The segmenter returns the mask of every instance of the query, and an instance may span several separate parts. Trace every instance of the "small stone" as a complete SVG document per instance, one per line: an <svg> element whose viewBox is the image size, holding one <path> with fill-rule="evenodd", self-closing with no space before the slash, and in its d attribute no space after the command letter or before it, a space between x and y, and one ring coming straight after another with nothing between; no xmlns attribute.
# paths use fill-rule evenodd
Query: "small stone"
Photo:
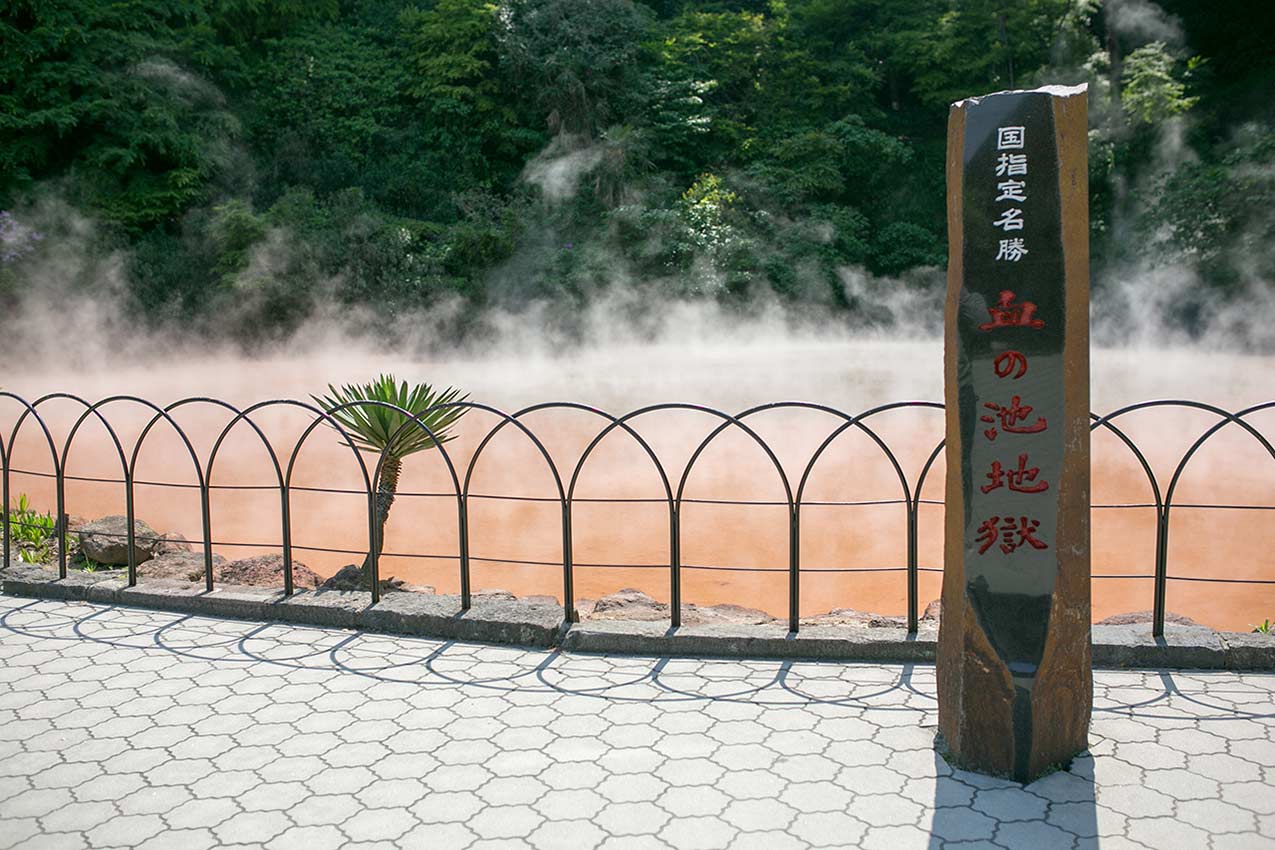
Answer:
<svg viewBox="0 0 1275 850"><path fill-rule="evenodd" d="M625 588L595 601L584 599L577 602L577 611L583 619L649 621L666 620L670 618L670 606L654 599L642 591L631 588ZM682 609L682 622L687 625L708 624L768 624L776 621L772 615L762 610L731 604L704 606L685 604ZM556 598L547 597L543 600L557 604ZM529 601L541 601L543 597L530 597Z"/></svg>
<svg viewBox="0 0 1275 850"><path fill-rule="evenodd" d="M368 574L358 565L350 564L343 567L335 574L320 585L322 588L346 591L364 591L369 589L370 581ZM393 591L403 591L407 586L406 582L392 576L380 580L380 587L382 592Z"/></svg>
<svg viewBox="0 0 1275 850"><path fill-rule="evenodd" d="M806 619L802 621L812 625L842 625L873 628L904 628L907 624L903 618L846 608L838 608L823 614Z"/></svg>
<svg viewBox="0 0 1275 850"><path fill-rule="evenodd" d="M154 548L154 553L157 557L165 554L181 552L192 552L194 548L182 533L175 531L169 531L163 533Z"/></svg>
<svg viewBox="0 0 1275 850"><path fill-rule="evenodd" d="M204 552L176 551L160 555L138 566L138 575L144 578L159 579L175 579L194 582L203 580L205 569ZM217 570L225 564L225 559L221 556L213 554L214 577Z"/></svg>
<svg viewBox="0 0 1275 850"><path fill-rule="evenodd" d="M233 561L219 569L217 579L219 583L238 585L276 587L282 587L284 583L284 560L282 555L265 555ZM292 564L293 586L297 588L317 588L323 585L323 579L306 565L294 560Z"/></svg>
<svg viewBox="0 0 1275 850"><path fill-rule="evenodd" d="M775 618L763 611L733 604L721 604L710 606L699 606L690 604L683 607L682 622L687 625L714 623L749 624L766 624L774 622Z"/></svg>
<svg viewBox="0 0 1275 850"><path fill-rule="evenodd" d="M648 621L669 619L669 605L657 602L639 589L626 588L597 600L588 616L592 619L624 619Z"/></svg>
<svg viewBox="0 0 1275 850"><path fill-rule="evenodd" d="M1128 625L1153 622L1153 611L1138 611L1114 615L1099 621L1096 625ZM1171 612L1165 612L1165 622L1187 626L1200 626L1202 625L1184 615Z"/></svg>

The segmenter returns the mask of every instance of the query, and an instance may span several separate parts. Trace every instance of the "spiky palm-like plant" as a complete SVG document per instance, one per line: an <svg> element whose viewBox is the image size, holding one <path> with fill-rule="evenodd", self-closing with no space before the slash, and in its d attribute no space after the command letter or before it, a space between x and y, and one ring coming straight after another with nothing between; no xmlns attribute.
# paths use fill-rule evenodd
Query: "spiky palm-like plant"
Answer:
<svg viewBox="0 0 1275 850"><path fill-rule="evenodd" d="M409 455L424 451L456 438L451 429L469 408L447 405L465 400L468 396L452 387L437 392L427 383L410 385L405 381L400 383L393 375L385 374L366 384L329 385L329 395L312 397L315 402L345 429L355 449L386 455L376 482L376 519L379 531L377 554L383 547L385 525L396 494L403 461ZM417 416L433 435L415 424L406 424ZM363 565L364 573L370 572L371 551ZM376 403L383 402L402 410Z"/></svg>

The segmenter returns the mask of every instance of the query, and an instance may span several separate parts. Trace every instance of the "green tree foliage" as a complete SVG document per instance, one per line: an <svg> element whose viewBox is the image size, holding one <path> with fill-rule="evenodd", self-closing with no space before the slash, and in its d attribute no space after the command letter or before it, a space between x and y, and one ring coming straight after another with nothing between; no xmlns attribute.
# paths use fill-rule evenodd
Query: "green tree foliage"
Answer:
<svg viewBox="0 0 1275 850"><path fill-rule="evenodd" d="M410 6L401 16L409 68L406 93L423 113L430 164L442 175L488 191L507 187L516 176L526 156L544 144L542 134L521 125L517 105L506 96L498 71L499 55L497 5L486 0L441 0L427 11Z"/></svg>
<svg viewBox="0 0 1275 850"><path fill-rule="evenodd" d="M649 12L632 0L508 0L502 5L500 40L502 57L522 96L540 108L550 132L591 136L620 114L627 92L636 77L634 64Z"/></svg>
<svg viewBox="0 0 1275 850"><path fill-rule="evenodd" d="M1186 87L1174 68L1174 60L1163 42L1154 42L1137 48L1125 58L1121 76L1123 105L1125 112L1133 119L1144 124L1153 124L1165 118L1186 113L1199 99L1186 96Z"/></svg>
<svg viewBox="0 0 1275 850"><path fill-rule="evenodd" d="M1222 292L1264 274L1272 241L1271 152L1272 18L1261 0L1238 0L1226 15L1200 0L1140 4L1136 20L1115 0L305 0L13 0L0 6L0 204L7 233L49 232L2 258L0 284L8 294L30 287L23 270L54 249L64 228L34 213L50 195L95 221L101 249L125 257L135 304L158 317L215 317L219 327L259 338L286 332L322 301L373 306L383 316L454 300L462 317L497 299L561 298L568 308L615 280L639 281L671 293L730 299L766 292L842 310L860 310L858 295L845 291L846 267L892 276L945 262L944 133L948 102L971 94L1049 83L1090 83L1093 250L1099 274L1136 258L1184 258Z"/></svg>
<svg viewBox="0 0 1275 850"><path fill-rule="evenodd" d="M83 199L111 219L137 229L163 224L204 198L218 170L218 142L235 136L238 121L226 109L221 93L176 60L207 61L219 52L208 36L206 9L183 0L149 3L86 3L67 0L17 0L0 13L0 164L6 194L26 188L45 176L72 172L79 178L77 189Z"/></svg>
<svg viewBox="0 0 1275 850"><path fill-rule="evenodd" d="M935 18L917 18L917 24L903 30L895 46L906 52L903 69L913 77L913 90L922 101L941 106L973 93L1018 88L1030 81L1032 72L1048 63L1057 44L1061 25L1076 0L963 0L959 3L935 3L926 1Z"/></svg>
<svg viewBox="0 0 1275 850"><path fill-rule="evenodd" d="M1228 288L1243 279L1258 276L1275 268L1275 158L1275 132L1270 125L1255 124L1244 126L1224 148L1216 161L1195 160L1161 176L1155 186L1156 201L1144 224L1148 240L1167 254L1166 247L1178 248L1200 263L1212 280Z"/></svg>
<svg viewBox="0 0 1275 850"><path fill-rule="evenodd" d="M265 53L256 71L261 82L251 90L253 142L270 155L271 178L281 185L308 185L324 193L352 186L389 195L390 174L382 167L387 158L394 163L408 106L402 95L408 79L397 56L379 46L375 34L335 24L317 24L266 43Z"/></svg>

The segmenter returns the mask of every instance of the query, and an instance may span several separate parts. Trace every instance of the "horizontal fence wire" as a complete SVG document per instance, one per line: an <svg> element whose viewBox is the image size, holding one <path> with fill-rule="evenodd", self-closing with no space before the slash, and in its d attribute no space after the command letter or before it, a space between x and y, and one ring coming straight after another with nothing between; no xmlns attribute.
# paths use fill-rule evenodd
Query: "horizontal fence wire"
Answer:
<svg viewBox="0 0 1275 850"><path fill-rule="evenodd" d="M906 499L873 499L869 500L802 500L801 507L847 507L896 505L909 504ZM786 507L788 502L775 500L740 500L685 497L681 503L738 506L765 506ZM591 503L610 504L666 504L666 499L654 497L576 497L571 498L573 504ZM1246 510L1256 511L1275 510L1275 505L1176 503L1172 507L1180 509ZM558 497L523 496L502 494L469 493L467 499L486 500L559 503ZM291 492L305 492L322 494L367 496L364 490L293 485L288 488ZM208 491L278 491L278 485L206 485ZM1091 509L1149 509L1158 507L1154 502L1136 503L1106 503L1090 504ZM134 486L145 486L200 490L200 485L191 483L148 481L133 481ZM126 484L125 479L63 475L62 480L120 485ZM398 491L395 498L456 498L455 493ZM13 468L10 473L49 479L58 478L52 473ZM940 499L915 499L914 504L940 506L945 502Z"/></svg>
<svg viewBox="0 0 1275 850"><path fill-rule="evenodd" d="M926 478L945 447L939 440L921 471L909 478L893 448L876 432L875 421L896 410L930 412L941 423L942 403L924 401L893 402L855 414L810 402L776 402L733 414L698 404L656 404L618 416L572 401L537 404L511 414L477 402L461 401L414 413L383 402L353 402L328 410L288 398L264 401L243 409L210 397L188 398L162 407L137 396L116 396L94 403L70 394L54 393L32 401L1 391L0 400L22 408L10 433L0 436L4 507L4 565L9 565L13 532L48 526L15 518L10 508L13 476L28 476L55 481L59 530L66 524L65 489L68 482L117 486L125 491L130 586L137 583L136 542L153 543L167 539L137 534L134 527L136 488L171 488L199 494L203 535L182 542L204 552L206 588L213 590L213 547L281 550L284 592L293 593L293 552L362 556L373 602L380 598L379 563L382 558L448 561L459 564L462 607L470 606L470 564L477 563L551 568L562 571L565 618L575 619L573 573L576 568L669 571L671 623L680 625L681 575L684 571L788 574L789 628L797 630L800 576L821 573L906 573L909 631L917 630L919 573L942 573L942 568L921 565L918 550L921 506L943 506L942 499L921 498ZM1165 587L1169 581L1275 586L1275 579L1247 579L1169 574L1167 541L1174 510L1273 511L1275 505L1177 502L1173 496L1190 461L1207 441L1229 424L1249 434L1275 462L1275 447L1247 419L1275 407L1274 401L1233 412L1192 400L1172 399L1135 403L1102 416L1091 414L1091 430L1110 432L1126 447L1143 472L1153 501L1093 504L1093 510L1154 510L1156 531L1154 563L1150 572L1093 574L1094 579L1153 579L1153 632L1163 633ZM404 491L395 497L455 500L459 546L456 554L385 551L381 542L376 485L389 452L359 453L337 417L351 407L388 409L403 424L390 442L414 430L433 441L429 423L440 413L476 413L497 419L463 467L438 443L434 447L451 480L452 491ZM681 556L682 510L687 505L784 508L789 513L789 557L786 565L748 566L684 563ZM901 567L801 566L800 521L804 509L902 506L906 519L907 563ZM665 506L670 538L670 562L633 564L575 561L572 507L586 504ZM562 509L562 557L557 560L486 557L470 552L469 505L475 501L556 504ZM727 430L741 432L774 468L784 499L693 498L684 492L694 466L713 440ZM804 498L809 477L829 446L850 429L869 439L898 478L900 496L873 499L825 500ZM578 478L595 446L606 436L620 431L644 452L659 478L664 496L636 497L576 496ZM292 540L290 499L294 493L359 497L367 503L368 531L366 549L303 545ZM1217 419L1177 461L1164 488L1143 451L1115 422L1137 412L1167 408L1207 413ZM527 443L542 459L558 495L524 495L471 492L470 483L483 450L501 430ZM280 498L280 540L276 541L224 541L212 534L211 495L220 492L275 492ZM796 477L791 478L770 445L746 421L770 411L800 412L828 417L838 423ZM297 457L310 435L322 426L336 431L350 451L365 486L361 489L292 484ZM718 422L679 473L671 474L638 430L638 420L657 412L692 412ZM269 456L274 484L215 484L210 481L218 449L233 428L251 428ZM542 411L573 412L599 419L601 428L567 475L526 421ZM135 472L145 438L159 425L182 439L196 482L137 479ZM123 476L69 475L70 450L77 431L90 419L103 426L113 442ZM202 459L173 415L195 405L211 406L231 417L209 455ZM311 424L284 456L251 418L254 413L282 407L308 414ZM126 405L144 408L153 416L128 453L104 410ZM47 445L52 472L13 465L13 447L24 426ZM83 411L60 447L39 408L54 402L74 404ZM57 541L59 575L67 575L67 548Z"/></svg>
<svg viewBox="0 0 1275 850"><path fill-rule="evenodd" d="M803 573L854 573L907 572L908 566L890 567L802 567ZM668 570L670 565L666 563L653 564L584 562L576 561L574 567L587 569ZM560 568L562 561L485 557L471 555L469 561ZM787 572L787 567L749 567L687 564L683 563L681 569L738 572ZM382 551L379 555L383 558L449 560L458 560L458 556L450 554ZM293 543L292 549L333 554L365 555L365 550L310 546ZM279 549L281 544L270 542L242 542L214 540L211 545L240 548ZM1242 580L1173 576L1174 580L1267 584L1275 581L1255 580ZM1155 578L1151 573L1141 574L1093 574L1090 578L1135 579ZM137 535L134 540L144 542L172 542L172 537ZM45 525L9 519L12 526L45 529ZM942 568L918 566L920 572L943 573ZM183 539L179 543L202 546L204 541Z"/></svg>

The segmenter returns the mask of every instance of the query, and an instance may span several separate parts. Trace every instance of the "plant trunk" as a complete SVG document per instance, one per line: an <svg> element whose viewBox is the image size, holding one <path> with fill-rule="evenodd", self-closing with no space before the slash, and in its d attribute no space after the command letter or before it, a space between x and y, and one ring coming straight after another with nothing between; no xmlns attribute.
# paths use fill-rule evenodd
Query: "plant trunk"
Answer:
<svg viewBox="0 0 1275 850"><path fill-rule="evenodd" d="M378 478L376 492L375 517L378 531L375 549L377 556L384 550L384 542L385 528L391 508L394 502L400 475L402 463L400 459L391 455L386 457ZM361 567L369 582L371 578L371 551Z"/></svg>
<svg viewBox="0 0 1275 850"><path fill-rule="evenodd" d="M1012 90L1015 86L1015 75L1013 61L1013 53L1009 38L1007 22L1007 14L1002 1L1002 7L998 16L999 38L1001 44L1005 51L1007 61L1009 85Z"/></svg>

